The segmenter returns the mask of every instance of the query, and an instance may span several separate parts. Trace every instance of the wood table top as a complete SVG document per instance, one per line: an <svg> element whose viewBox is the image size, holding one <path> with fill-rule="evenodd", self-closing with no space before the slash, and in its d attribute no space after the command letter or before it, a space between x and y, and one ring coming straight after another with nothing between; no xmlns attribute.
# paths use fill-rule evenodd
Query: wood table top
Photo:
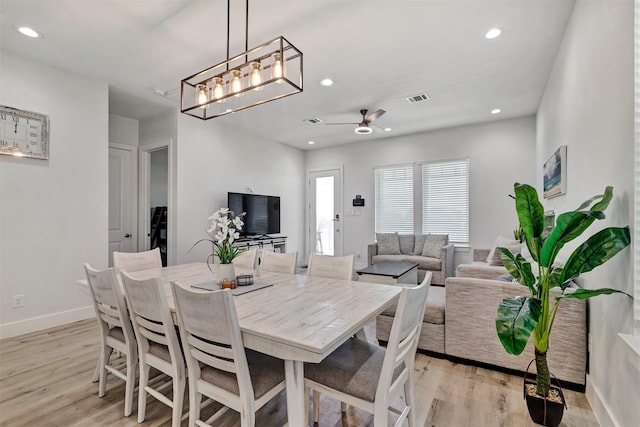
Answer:
<svg viewBox="0 0 640 427"><path fill-rule="evenodd" d="M245 346L284 359L300 360L306 362L319 362L338 347L343 342L398 299L401 287L363 282L245 270L236 268L237 273L253 273L257 280L273 283L273 286L233 297ZM191 285L215 280L215 264L213 274L205 263L193 263L136 272L130 275L138 279L147 279L161 275L170 310L176 310L170 290L170 281L176 281L181 285L197 292L211 292L190 287Z"/></svg>

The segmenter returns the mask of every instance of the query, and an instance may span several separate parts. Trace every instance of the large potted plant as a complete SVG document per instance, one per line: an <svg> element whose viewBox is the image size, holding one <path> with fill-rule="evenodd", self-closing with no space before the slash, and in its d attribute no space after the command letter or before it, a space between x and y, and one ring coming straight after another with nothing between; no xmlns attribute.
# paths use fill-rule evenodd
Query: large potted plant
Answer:
<svg viewBox="0 0 640 427"><path fill-rule="evenodd" d="M597 195L586 201L575 210L560 214L557 219L545 214L535 189L529 185L514 183L515 205L525 242L535 263L535 267L520 254L515 255L505 248L501 248L504 265L517 282L528 289L529 295L503 299L499 306L496 318L496 329L500 341L507 352L516 355L521 354L532 334L535 350L535 364L537 372L534 394L527 401L531 418L540 425L555 426L560 422L564 408L564 401L560 406L549 404L550 392L552 388L546 354L549 348L549 340L557 311L562 300L569 298L585 299L604 294L625 293L612 288L588 289L571 286L572 281L583 273L590 271L606 262L630 244L629 227L610 227L602 229L588 238L574 250L562 266L555 260L565 244L577 238L596 220L605 218L604 212L613 196L613 187L607 187L602 195ZM550 289L558 287L561 291L554 301L550 301ZM533 409L537 403L542 412L538 416ZM552 407L558 407L559 415L552 415Z"/></svg>

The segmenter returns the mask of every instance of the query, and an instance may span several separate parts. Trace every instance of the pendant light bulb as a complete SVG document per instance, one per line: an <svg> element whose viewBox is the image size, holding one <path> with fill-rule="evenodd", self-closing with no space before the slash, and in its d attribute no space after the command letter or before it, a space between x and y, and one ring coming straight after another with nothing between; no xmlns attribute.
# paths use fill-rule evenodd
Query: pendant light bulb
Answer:
<svg viewBox="0 0 640 427"><path fill-rule="evenodd" d="M277 79L275 83L282 83L282 78L284 75L284 63L281 55L278 51L272 55L273 61L271 69L271 79Z"/></svg>
<svg viewBox="0 0 640 427"><path fill-rule="evenodd" d="M223 79L220 77L215 77L213 80L213 89L212 98L216 100L216 102L220 103L224 103L227 99L222 99L225 95L224 90L224 86Z"/></svg>
<svg viewBox="0 0 640 427"><path fill-rule="evenodd" d="M235 94L233 95L237 97L244 95L241 92L243 88L242 85L242 74L240 70L232 70L231 73L232 78L230 83L231 91L231 92Z"/></svg>
<svg viewBox="0 0 640 427"><path fill-rule="evenodd" d="M203 105L206 104L209 100L207 94L207 88L206 84L198 84L197 87L197 92L198 90L196 102L202 107L199 108L208 108L208 105Z"/></svg>
<svg viewBox="0 0 640 427"><path fill-rule="evenodd" d="M262 82L262 73L261 75L262 67L259 62L251 62L250 64L251 70L249 74L250 85L254 88L254 90L258 91L263 89Z"/></svg>

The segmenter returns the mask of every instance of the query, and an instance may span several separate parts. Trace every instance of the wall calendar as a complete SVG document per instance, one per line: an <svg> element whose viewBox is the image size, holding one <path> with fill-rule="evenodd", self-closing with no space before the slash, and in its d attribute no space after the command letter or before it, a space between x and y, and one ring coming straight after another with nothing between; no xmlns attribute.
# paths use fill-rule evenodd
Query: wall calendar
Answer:
<svg viewBox="0 0 640 427"><path fill-rule="evenodd" d="M0 154L11 155L21 157L28 157L40 159L48 159L49 151L49 123L48 116L38 113L22 110L0 105Z"/></svg>

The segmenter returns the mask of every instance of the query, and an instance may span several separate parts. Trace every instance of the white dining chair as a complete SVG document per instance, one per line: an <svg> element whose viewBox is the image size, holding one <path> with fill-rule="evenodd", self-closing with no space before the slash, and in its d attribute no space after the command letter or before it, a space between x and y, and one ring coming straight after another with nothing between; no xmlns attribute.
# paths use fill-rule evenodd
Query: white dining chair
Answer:
<svg viewBox="0 0 640 427"><path fill-rule="evenodd" d="M298 252L283 253L279 253L271 251L263 251L260 266L261 271L281 273L294 274L296 269L297 259Z"/></svg>
<svg viewBox="0 0 640 427"><path fill-rule="evenodd" d="M117 280L115 270L111 268L104 270L95 270L90 265L85 263L84 266L88 283L93 297L93 303L100 332L100 344L101 348L98 365L99 379L99 397L103 397L106 392L107 373L110 373L125 381L125 395L124 416L131 415L138 357L137 358L136 340L123 295ZM110 362L111 356L114 350L125 356L125 363L124 370L117 366L116 361Z"/></svg>
<svg viewBox="0 0 640 427"><path fill-rule="evenodd" d="M225 290L206 293L192 291L182 286L177 282L172 282L171 286L188 369L189 393L189 427L209 425L230 408L240 413L241 427L253 427L255 423L255 412L268 402L285 388L284 362L273 357L244 348L232 294ZM200 409L203 395L225 406L214 414L205 422L200 421Z"/></svg>
<svg viewBox="0 0 640 427"><path fill-rule="evenodd" d="M146 415L147 394L151 395L158 400L172 408L172 427L180 427L186 380L184 359L171 314L167 302L162 283L158 277L146 280L137 280L128 275L127 272L122 272L122 276L126 298L134 331L138 344L139 366L138 422L144 422ZM149 378L150 371L152 367L171 377L173 389L171 400L165 395L163 386L153 388Z"/></svg>
<svg viewBox="0 0 640 427"><path fill-rule="evenodd" d="M307 270L307 275L311 276L329 278L344 280L352 280L354 272L353 267L353 255L343 256L328 256L311 253L309 259Z"/></svg>
<svg viewBox="0 0 640 427"><path fill-rule="evenodd" d="M138 252L121 252L113 251L113 266L119 274L121 271L132 272L156 268L162 268L162 261L159 247L148 251Z"/></svg>
<svg viewBox="0 0 640 427"><path fill-rule="evenodd" d="M252 270L256 269L257 257L257 249L251 249L243 252L239 255L234 258L232 262L235 267L243 269Z"/></svg>
<svg viewBox="0 0 640 427"><path fill-rule="evenodd" d="M410 427L417 426L415 416L416 406L413 377L414 361L424 314L432 273L428 271L423 281L418 287L403 287L386 349L374 344L355 338L351 338L318 364L306 363L304 368L305 388L313 390L313 405L314 423L319 419L319 393L330 396L366 411L374 415L374 427L386 427L388 422L388 411L394 412L399 416L393 426L401 426L406 419ZM392 403L403 401L399 397L404 389L404 408L400 409L392 407Z"/></svg>

